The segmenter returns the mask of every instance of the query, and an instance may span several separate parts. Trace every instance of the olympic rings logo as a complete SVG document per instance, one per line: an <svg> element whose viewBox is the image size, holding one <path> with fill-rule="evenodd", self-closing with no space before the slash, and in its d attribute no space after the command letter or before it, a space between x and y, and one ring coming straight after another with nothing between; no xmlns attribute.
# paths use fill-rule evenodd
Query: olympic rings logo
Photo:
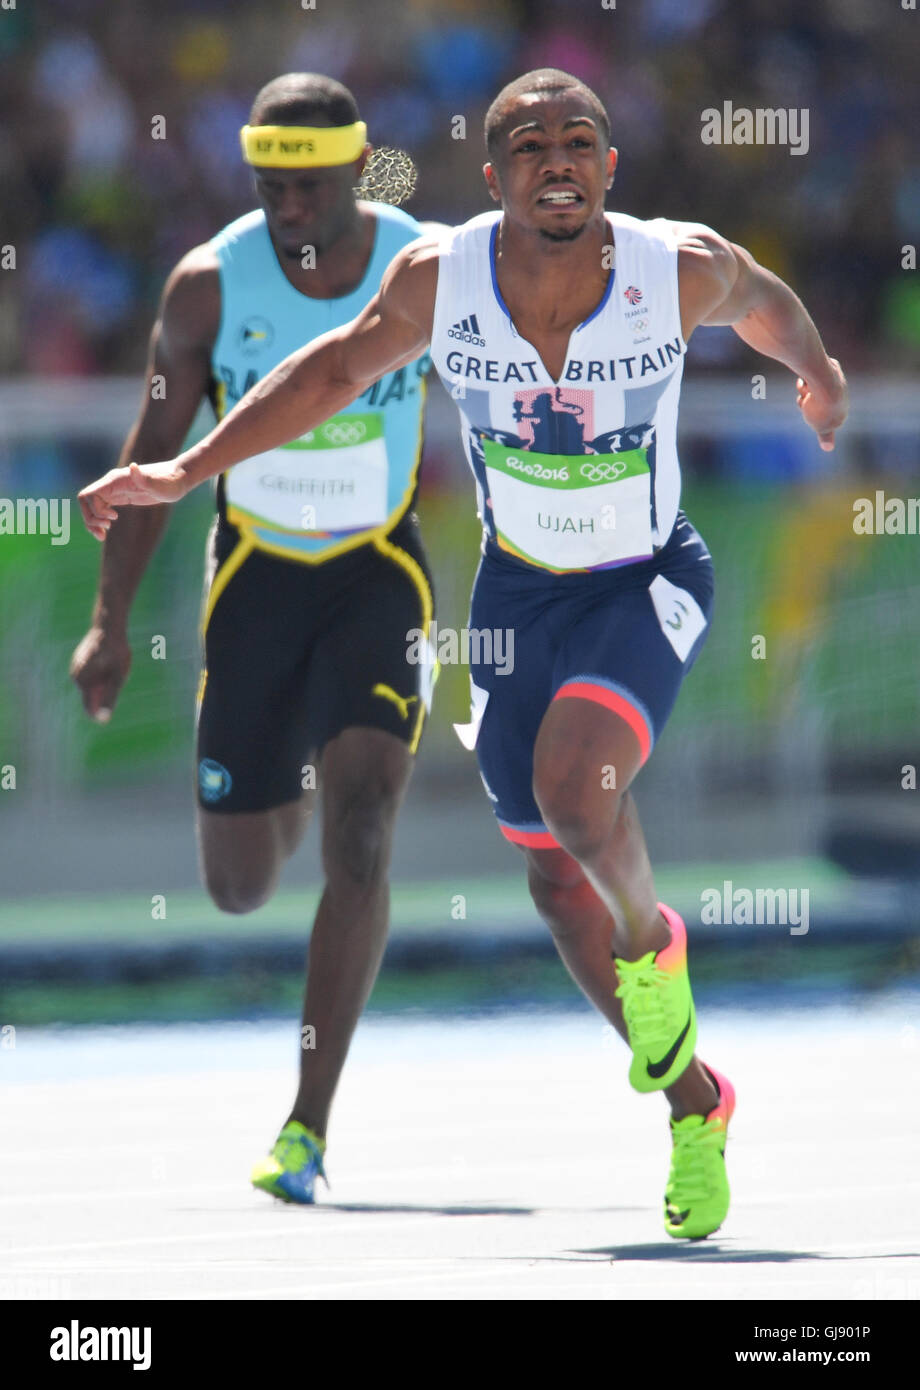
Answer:
<svg viewBox="0 0 920 1390"><path fill-rule="evenodd" d="M595 483L614 480L621 476L626 470L627 466L625 462L586 463L581 465L579 473L590 482Z"/></svg>
<svg viewBox="0 0 920 1390"><path fill-rule="evenodd" d="M362 421L350 422L339 421L327 423L322 430L323 435L328 442L337 446L358 444L366 435L366 426Z"/></svg>

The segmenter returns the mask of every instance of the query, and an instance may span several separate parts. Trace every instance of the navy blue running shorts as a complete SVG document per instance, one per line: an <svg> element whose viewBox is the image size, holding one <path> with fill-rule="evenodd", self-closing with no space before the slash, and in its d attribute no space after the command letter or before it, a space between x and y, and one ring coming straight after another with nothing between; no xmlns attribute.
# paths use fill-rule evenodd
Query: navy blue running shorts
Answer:
<svg viewBox="0 0 920 1390"><path fill-rule="evenodd" d="M465 741L470 747L473 736L482 777L503 835L513 843L534 848L558 847L543 822L532 789L534 748L541 722L552 700L567 697L590 699L620 714L635 732L644 764L671 714L681 684L700 652L709 629L713 604L713 565L706 545L682 511L667 542L652 558L606 571L555 574L483 555L471 600L470 631L504 633L494 640L494 653L504 652L504 662L470 660L474 718ZM490 650L483 641L472 648L474 657Z"/></svg>

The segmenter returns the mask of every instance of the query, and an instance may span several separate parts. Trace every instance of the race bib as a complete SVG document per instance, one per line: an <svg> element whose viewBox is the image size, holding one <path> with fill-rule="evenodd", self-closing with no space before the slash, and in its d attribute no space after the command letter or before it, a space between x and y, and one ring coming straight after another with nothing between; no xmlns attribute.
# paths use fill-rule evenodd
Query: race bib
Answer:
<svg viewBox="0 0 920 1390"><path fill-rule="evenodd" d="M604 454L572 455L543 454L528 450L516 450L492 440L482 440L498 545L530 562L553 570L590 569L651 556L653 552L650 509L650 474L646 448Z"/></svg>
<svg viewBox="0 0 920 1390"><path fill-rule="evenodd" d="M387 518L388 464L381 413L351 414L336 415L306 435L282 447L255 456L233 467L224 477L229 521L244 520L287 532L326 534L380 526Z"/></svg>

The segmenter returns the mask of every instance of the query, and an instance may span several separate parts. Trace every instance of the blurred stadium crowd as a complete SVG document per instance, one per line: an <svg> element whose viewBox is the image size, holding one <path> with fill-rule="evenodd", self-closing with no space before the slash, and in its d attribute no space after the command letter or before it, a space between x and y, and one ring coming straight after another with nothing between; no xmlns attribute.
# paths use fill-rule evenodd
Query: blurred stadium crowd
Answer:
<svg viewBox="0 0 920 1390"><path fill-rule="evenodd" d="M920 289L915 275L901 268L901 245L916 242L920 219L920 161L909 123L920 46L918 14L870 0L623 0L607 9L604 0L313 0L314 9L290 0L47 0L0 11L0 177L4 244L16 246L18 274L0 273L0 370L78 375L140 372L153 311L166 273L179 256L254 204L248 174L240 159L237 132L260 85L284 70L316 70L341 78L356 93L373 142L407 148L420 168L419 189L409 209L427 217L459 222L487 206L482 178L482 116L503 82L534 66L556 65L582 76L608 104L621 161L610 204L641 217L664 214L707 222L747 247L803 293L830 349L852 371L907 367L920 360ZM801 158L783 148L702 144L701 111L727 101L750 108L809 108L809 149ZM695 358L723 369L744 358L736 336L712 333ZM451 138L454 116L466 117L466 139ZM156 116L165 117L165 139L151 138Z"/></svg>

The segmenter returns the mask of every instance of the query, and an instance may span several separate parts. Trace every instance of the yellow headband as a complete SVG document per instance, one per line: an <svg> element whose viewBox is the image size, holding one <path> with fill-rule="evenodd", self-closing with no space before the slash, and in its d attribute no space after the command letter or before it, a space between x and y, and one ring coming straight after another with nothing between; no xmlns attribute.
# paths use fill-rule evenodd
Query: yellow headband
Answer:
<svg viewBox="0 0 920 1390"><path fill-rule="evenodd" d="M367 130L366 123L358 121L349 126L317 128L273 125L255 126L246 125L239 131L244 160L253 166L286 167L323 167L347 164L356 161L365 147Z"/></svg>

